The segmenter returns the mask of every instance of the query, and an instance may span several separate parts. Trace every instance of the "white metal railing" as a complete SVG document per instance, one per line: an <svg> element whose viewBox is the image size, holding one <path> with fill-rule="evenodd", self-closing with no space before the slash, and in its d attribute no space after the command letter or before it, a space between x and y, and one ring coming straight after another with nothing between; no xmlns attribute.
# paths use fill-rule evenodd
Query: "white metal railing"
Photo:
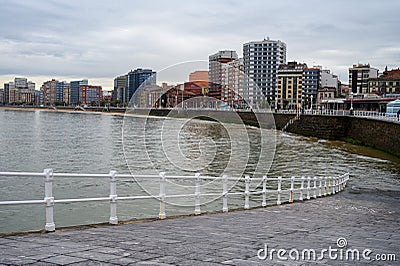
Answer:
<svg viewBox="0 0 400 266"><path fill-rule="evenodd" d="M20 177L24 176L33 177L43 177L45 185L44 199L34 200L0 201L0 205L45 204L45 230L49 232L54 231L56 227L54 221L54 204L85 202L104 201L110 201L110 213L109 224L118 224L117 207L117 202L125 200L150 199L157 199L160 203L159 215L160 220L166 218L166 199L171 198L194 198L194 214L198 215L201 214L201 198L210 197L215 197L222 198L222 212L228 212L228 196L244 196L244 209L250 209L250 196L261 196L261 206L267 206L267 195L276 195L276 204L279 205L286 201L282 198L286 194L288 198L286 202L292 203L295 199L301 201L333 194L340 192L344 189L349 179L349 173L334 177L298 177L284 178L280 177L274 178L264 176L261 178L250 178L249 174L242 178L230 178L225 175L221 177L202 176L198 173L191 176L169 176L162 172L158 175L141 175L119 174L115 171L111 171L107 174L84 174L62 173L54 173L52 169L45 169L43 173L23 172L0 172L0 177ZM76 178L110 178L110 194L106 196L94 198L56 199L53 196L53 183L55 178L63 178L61 177ZM117 180L123 178L142 178L159 179L159 194L155 196L151 195L125 196L117 196ZM194 181L194 192L186 194L167 194L166 189L166 183L167 179L185 179ZM201 193L201 180L217 180L221 181L222 192L218 193ZM244 191L240 192L236 192L228 190L228 181L235 181L244 182ZM260 182L256 189L250 190L250 184L253 181ZM269 186L267 190L267 182Z"/></svg>
<svg viewBox="0 0 400 266"><path fill-rule="evenodd" d="M286 110L284 109L276 110L268 108L262 109L253 108L251 109L237 109L229 107L225 108L216 107L214 108L205 107L201 108L193 107L187 107L183 108L175 108L175 110L193 110L216 111L227 111L244 112L267 113L271 113L307 115L320 115L343 116L349 116L362 117L381 120L396 122L400 122L396 114L372 111L362 111L356 110L352 111L348 110L321 109L306 109L302 110L290 109ZM137 109L148 109L146 108L134 108ZM169 109L167 108L157 108L160 109Z"/></svg>

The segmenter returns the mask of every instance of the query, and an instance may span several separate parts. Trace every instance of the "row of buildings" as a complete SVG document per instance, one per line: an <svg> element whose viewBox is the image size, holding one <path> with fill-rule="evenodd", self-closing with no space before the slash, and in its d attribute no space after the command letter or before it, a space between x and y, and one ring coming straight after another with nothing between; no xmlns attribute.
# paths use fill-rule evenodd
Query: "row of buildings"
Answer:
<svg viewBox="0 0 400 266"><path fill-rule="evenodd" d="M40 88L40 90L35 90L35 83L27 80L27 78L15 78L14 81L4 84L4 88L0 90L0 103L7 104L13 104L42 105L46 106L53 105L99 105L103 98L103 93L102 86L90 85L89 84L87 79L76 81L67 82L65 81L59 81L54 79L44 82Z"/></svg>
<svg viewBox="0 0 400 266"><path fill-rule="evenodd" d="M188 81L172 85L165 84L157 85L157 73L151 69L138 68L127 73L114 78L114 86L111 99L113 104L122 106L131 103L135 106L146 107L160 106L165 107L173 107L192 98L204 96L221 101L224 105L239 108L246 108L251 105L254 109L270 106L277 109L311 108L333 103L343 108L348 99L386 98L391 99L400 97L400 69L391 70L385 69L383 73L369 65L358 64L349 68L349 84L342 84L336 75L321 66L308 66L304 63L286 60L287 46L283 41L267 39L259 41L252 41L243 44L243 58L239 57L237 52L233 50L221 50L209 56L209 69L196 71L190 74ZM35 90L35 84L25 78L15 78L15 80L5 84L0 93L0 103L11 104L33 103L47 105L63 104L68 105L96 105L104 100L102 86L89 85L88 80L81 80L68 82L55 80L50 80L43 83L39 90ZM204 101L195 104L200 107L208 107Z"/></svg>

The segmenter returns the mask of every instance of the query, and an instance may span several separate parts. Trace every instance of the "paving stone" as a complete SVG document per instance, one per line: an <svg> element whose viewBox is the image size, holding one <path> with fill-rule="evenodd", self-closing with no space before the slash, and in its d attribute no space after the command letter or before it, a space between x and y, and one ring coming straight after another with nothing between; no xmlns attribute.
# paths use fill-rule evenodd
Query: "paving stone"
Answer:
<svg viewBox="0 0 400 266"><path fill-rule="evenodd" d="M50 257L52 258L43 259L44 262L53 263L57 265L66 265L79 262L83 262L87 260L85 259L74 257L63 255L57 255L59 256Z"/></svg>
<svg viewBox="0 0 400 266"><path fill-rule="evenodd" d="M385 198L379 197L369 198L361 194L352 194L345 191L334 196L279 206L211 215L197 216L115 226L108 226L76 231L57 232L49 234L37 234L0 238L0 264L41 264L100 265L104 264L127 265L262 265L268 263L276 265L306 265L310 264L349 265L363 265L368 264L379 265L396 264L373 261L348 262L325 259L320 261L266 261L257 259L257 252L267 244L270 249L311 249L337 248L336 240L344 236L348 243L347 248L370 249L375 253L392 253L400 258L400 213L398 209L400 198Z"/></svg>

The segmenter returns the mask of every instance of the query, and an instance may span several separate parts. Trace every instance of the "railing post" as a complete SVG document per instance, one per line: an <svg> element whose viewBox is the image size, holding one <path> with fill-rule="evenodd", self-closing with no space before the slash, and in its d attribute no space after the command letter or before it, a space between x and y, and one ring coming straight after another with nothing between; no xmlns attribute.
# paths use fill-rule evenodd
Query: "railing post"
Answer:
<svg viewBox="0 0 400 266"><path fill-rule="evenodd" d="M160 207L159 217L160 219L164 219L166 218L165 207L165 174L164 172L160 172L160 191L159 195Z"/></svg>
<svg viewBox="0 0 400 266"><path fill-rule="evenodd" d="M314 199L317 198L317 177L314 177L314 182L313 193L313 197Z"/></svg>
<svg viewBox="0 0 400 266"><path fill-rule="evenodd" d="M326 196L328 192L327 189L328 191L327 181L328 177L323 178L325 179L324 182L324 196Z"/></svg>
<svg viewBox="0 0 400 266"><path fill-rule="evenodd" d="M319 188L318 197L321 197L322 195L322 177L320 177L319 180Z"/></svg>
<svg viewBox="0 0 400 266"><path fill-rule="evenodd" d="M280 176L279 175L278 180L277 196L277 205L280 205L281 203L281 195L282 177Z"/></svg>
<svg viewBox="0 0 400 266"><path fill-rule="evenodd" d="M227 175L223 175L222 179L223 193L223 207L222 211L224 212L228 212L228 206L227 199L228 195L227 182L227 177L228 179Z"/></svg>
<svg viewBox="0 0 400 266"><path fill-rule="evenodd" d="M46 208L46 220L45 229L48 233L49 232L55 231L54 214L54 199L52 191L53 174L53 170L51 169L44 169L45 187L45 196L44 200Z"/></svg>
<svg viewBox="0 0 400 266"><path fill-rule="evenodd" d="M335 180L336 182L335 177L331 177L332 183L331 190L333 195L334 194L336 193L336 185Z"/></svg>
<svg viewBox="0 0 400 266"><path fill-rule="evenodd" d="M266 190L267 176L263 176L262 183L263 188L262 193L262 206L265 207L266 207L267 203L266 202Z"/></svg>
<svg viewBox="0 0 400 266"><path fill-rule="evenodd" d="M341 191L341 187L339 186L341 186L340 182L341 184L341 178L342 177L338 176L336 178L336 191L339 192Z"/></svg>
<svg viewBox="0 0 400 266"><path fill-rule="evenodd" d="M293 199L294 185L295 178L293 175L291 178L291 179L290 195L289 196L289 203L293 203Z"/></svg>
<svg viewBox="0 0 400 266"><path fill-rule="evenodd" d="M310 187L311 183L310 185L311 181L311 179L308 175L307 180L307 200L311 199L310 198L310 194L311 186Z"/></svg>
<svg viewBox="0 0 400 266"><path fill-rule="evenodd" d="M200 173L196 173L195 176L195 212L194 210L195 215L199 215L201 214L200 203Z"/></svg>
<svg viewBox="0 0 400 266"><path fill-rule="evenodd" d="M249 197L250 193L249 188L250 177L249 175L245 175L245 203L244 207L245 209L249 209Z"/></svg>
<svg viewBox="0 0 400 266"><path fill-rule="evenodd" d="M118 198L116 188L116 176L117 172L115 171L111 171L109 172L110 178L110 216L109 223L112 224L118 224L117 209L117 202Z"/></svg>
<svg viewBox="0 0 400 266"><path fill-rule="evenodd" d="M304 183L305 177L303 176L302 175L301 180L300 192L299 199L301 201L303 201L303 195Z"/></svg>

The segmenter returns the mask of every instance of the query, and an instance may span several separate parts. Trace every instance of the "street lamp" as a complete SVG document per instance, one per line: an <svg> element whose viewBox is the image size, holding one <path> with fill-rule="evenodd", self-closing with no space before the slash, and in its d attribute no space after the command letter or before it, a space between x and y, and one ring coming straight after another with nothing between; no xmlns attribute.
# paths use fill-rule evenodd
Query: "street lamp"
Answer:
<svg viewBox="0 0 400 266"><path fill-rule="evenodd" d="M311 95L311 101L310 110L314 109L313 108L313 95Z"/></svg>
<svg viewBox="0 0 400 266"><path fill-rule="evenodd" d="M350 93L351 106L350 109L350 115L354 114L353 113L353 98L354 96L352 90Z"/></svg>

